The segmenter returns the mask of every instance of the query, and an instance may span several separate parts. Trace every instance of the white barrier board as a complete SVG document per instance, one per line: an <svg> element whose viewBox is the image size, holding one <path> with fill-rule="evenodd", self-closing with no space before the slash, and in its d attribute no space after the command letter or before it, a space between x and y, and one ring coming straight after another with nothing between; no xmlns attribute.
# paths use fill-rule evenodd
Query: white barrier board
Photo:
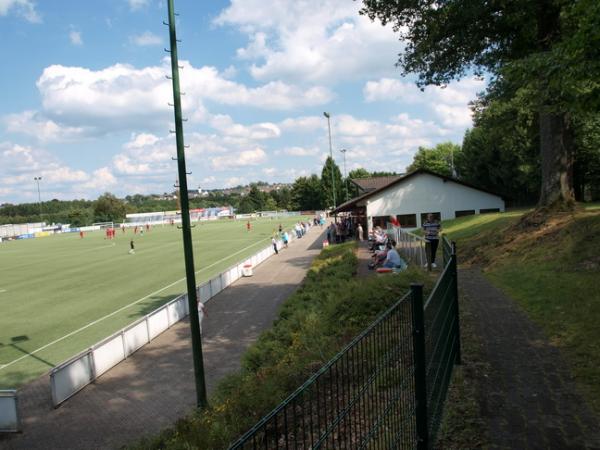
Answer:
<svg viewBox="0 0 600 450"><path fill-rule="evenodd" d="M199 298L202 303L206 303L211 297L210 288L210 283L206 283L201 286L200 287L200 293Z"/></svg>
<svg viewBox="0 0 600 450"><path fill-rule="evenodd" d="M169 322L171 325L181 320L186 314L185 302L182 296L175 301L169 304L168 307Z"/></svg>
<svg viewBox="0 0 600 450"><path fill-rule="evenodd" d="M169 319L168 308L166 307L159 310L148 316L147 320L148 324L149 339L151 340L169 328Z"/></svg>
<svg viewBox="0 0 600 450"><path fill-rule="evenodd" d="M212 296L214 296L222 290L222 285L220 276L217 276L217 277L210 280L211 288L211 292Z"/></svg>
<svg viewBox="0 0 600 450"><path fill-rule="evenodd" d="M149 342L148 335L147 324L145 319L137 324L128 329L124 332L126 353L127 357L130 355L142 346Z"/></svg>
<svg viewBox="0 0 600 450"><path fill-rule="evenodd" d="M119 334L109 339L99 345L94 347L93 352L93 356L96 378L120 362L125 358L125 352L123 338L123 334Z"/></svg>
<svg viewBox="0 0 600 450"><path fill-rule="evenodd" d="M77 392L88 384L93 380L93 374L90 353L86 353L85 355L68 363L59 370L51 372L51 383L53 403L55 406L61 403Z"/></svg>
<svg viewBox="0 0 600 450"><path fill-rule="evenodd" d="M17 408L16 390L7 390L5 391L0 391L0 432L15 432L19 431L19 424Z"/></svg>

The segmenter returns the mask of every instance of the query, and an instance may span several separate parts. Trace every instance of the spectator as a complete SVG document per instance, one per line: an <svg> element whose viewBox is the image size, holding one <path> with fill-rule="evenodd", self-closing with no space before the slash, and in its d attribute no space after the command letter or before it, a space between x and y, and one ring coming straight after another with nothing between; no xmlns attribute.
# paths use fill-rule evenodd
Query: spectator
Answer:
<svg viewBox="0 0 600 450"><path fill-rule="evenodd" d="M426 222L422 224L422 228L424 232L425 241L429 243L430 252L429 250L429 261L434 269L437 266L435 262L436 254L439 242L439 234L441 230L441 224L435 218L433 214L428 213ZM428 264L426 262L425 266L426 268Z"/></svg>
<svg viewBox="0 0 600 450"><path fill-rule="evenodd" d="M395 247L396 243L393 239L388 244L388 250L385 261L383 263L383 267L388 268L399 268L403 270L406 269L406 263L403 261Z"/></svg>

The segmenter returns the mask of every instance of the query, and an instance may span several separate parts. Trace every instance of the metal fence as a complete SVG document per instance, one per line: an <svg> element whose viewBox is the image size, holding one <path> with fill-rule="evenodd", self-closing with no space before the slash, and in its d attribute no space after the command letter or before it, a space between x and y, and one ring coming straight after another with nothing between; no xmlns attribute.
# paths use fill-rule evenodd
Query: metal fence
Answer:
<svg viewBox="0 0 600 450"><path fill-rule="evenodd" d="M460 358L456 264L456 257L453 252L434 289L424 304L422 285L412 285L411 290L285 400L234 443L230 449L412 449L426 449L432 447L441 420L445 398L453 366Z"/></svg>
<svg viewBox="0 0 600 450"><path fill-rule="evenodd" d="M403 258L410 264L415 264L422 267L427 263L426 242L424 238L422 237L406 231L398 227L389 227L387 230L388 236L396 241L397 245L396 247Z"/></svg>

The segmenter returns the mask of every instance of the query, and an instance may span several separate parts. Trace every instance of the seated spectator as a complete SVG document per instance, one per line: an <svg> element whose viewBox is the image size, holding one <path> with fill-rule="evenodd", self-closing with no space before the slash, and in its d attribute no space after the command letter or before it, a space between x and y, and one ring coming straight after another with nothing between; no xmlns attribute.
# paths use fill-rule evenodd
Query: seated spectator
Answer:
<svg viewBox="0 0 600 450"><path fill-rule="evenodd" d="M389 249L387 253L385 261L383 263L383 267L388 268L399 268L403 270L407 267L405 262L403 261L395 247L396 242L392 240L389 243Z"/></svg>

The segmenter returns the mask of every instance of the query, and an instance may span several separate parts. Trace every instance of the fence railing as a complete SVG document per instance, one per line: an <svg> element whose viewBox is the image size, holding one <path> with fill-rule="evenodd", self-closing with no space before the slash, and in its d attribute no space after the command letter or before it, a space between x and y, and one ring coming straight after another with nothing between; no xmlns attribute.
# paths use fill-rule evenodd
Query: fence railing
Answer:
<svg viewBox="0 0 600 450"><path fill-rule="evenodd" d="M402 257L410 264L414 264L422 267L427 263L426 242L424 238L406 231L398 227L390 227L386 230L389 236L396 241L398 250Z"/></svg>
<svg viewBox="0 0 600 450"><path fill-rule="evenodd" d="M434 289L424 303L422 285L416 285L339 353L278 406L235 442L229 449L359 449L375 448L424 450L432 447L438 430L453 365L460 360L456 266L456 256L454 251Z"/></svg>

